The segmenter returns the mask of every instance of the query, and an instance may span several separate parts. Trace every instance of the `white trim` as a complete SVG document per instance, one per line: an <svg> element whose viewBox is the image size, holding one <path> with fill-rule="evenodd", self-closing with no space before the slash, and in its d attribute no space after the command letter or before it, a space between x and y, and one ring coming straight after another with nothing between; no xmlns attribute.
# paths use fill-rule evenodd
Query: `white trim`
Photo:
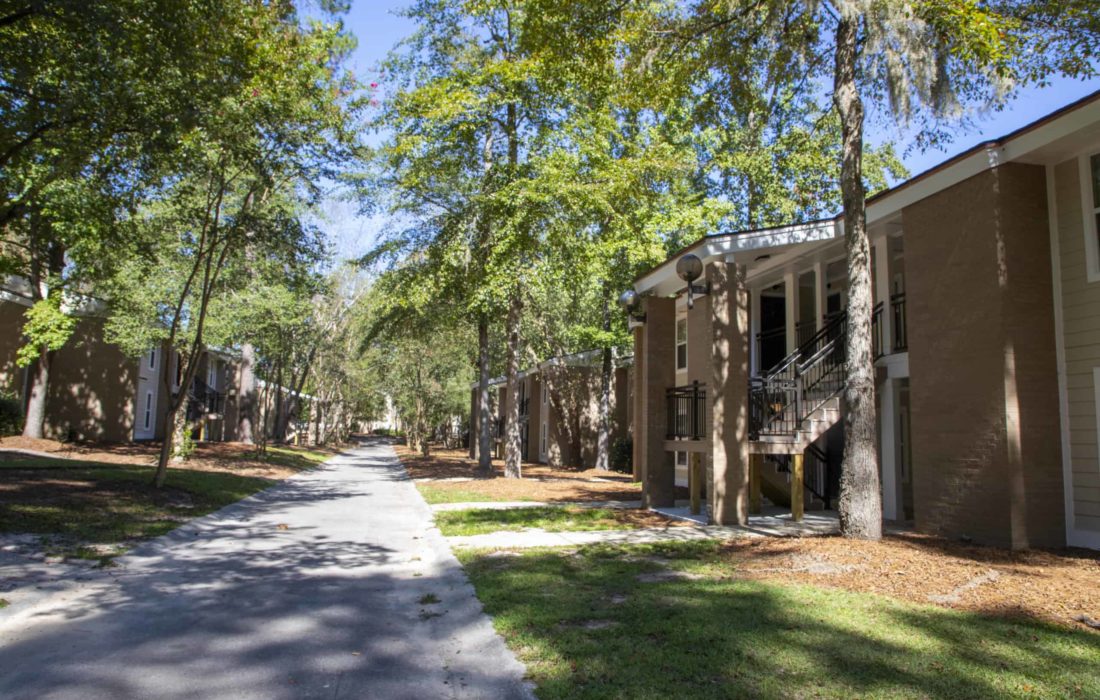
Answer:
<svg viewBox="0 0 1100 700"><path fill-rule="evenodd" d="M1073 492L1073 468L1069 414L1065 339L1059 233L1059 227L1054 166L1045 166L1052 273L1053 314L1055 329L1056 367L1059 407L1060 441L1062 460L1065 530L1067 546L1080 546L1100 549L1100 533L1087 533L1076 529ZM1094 392L1097 387L1096 379L1097 373L1094 369Z"/></svg>
<svg viewBox="0 0 1100 700"><path fill-rule="evenodd" d="M1100 156L1100 152L1090 151L1078 155L1079 186L1081 197L1083 232L1085 239L1086 263L1087 282L1091 283L1100 281L1100 243L1096 226L1096 213L1099 208L1094 200L1091 161L1093 157Z"/></svg>
<svg viewBox="0 0 1100 700"><path fill-rule="evenodd" d="M688 372L689 352L689 328L687 315L685 313L677 315L674 328L674 367L677 374L682 374ZM684 360L682 368L680 365L680 349L681 345L684 347ZM681 343L680 336L681 323L683 328L683 342Z"/></svg>

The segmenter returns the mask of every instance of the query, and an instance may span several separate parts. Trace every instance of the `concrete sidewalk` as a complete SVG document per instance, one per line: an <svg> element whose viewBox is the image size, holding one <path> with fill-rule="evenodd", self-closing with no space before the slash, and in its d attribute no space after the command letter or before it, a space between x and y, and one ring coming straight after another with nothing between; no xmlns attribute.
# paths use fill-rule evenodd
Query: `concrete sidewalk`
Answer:
<svg viewBox="0 0 1100 700"><path fill-rule="evenodd" d="M334 458L318 470L291 479L221 511L195 520L120 557L110 579L78 586L0 619L0 698L15 699L198 698L270 699L311 698L531 698L524 670L493 629L462 570L389 445L379 442Z"/></svg>

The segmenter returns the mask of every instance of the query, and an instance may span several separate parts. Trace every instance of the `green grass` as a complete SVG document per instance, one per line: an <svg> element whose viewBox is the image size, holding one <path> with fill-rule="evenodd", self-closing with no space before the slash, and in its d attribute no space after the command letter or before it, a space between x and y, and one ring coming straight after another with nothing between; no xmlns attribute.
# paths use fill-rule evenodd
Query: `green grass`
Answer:
<svg viewBox="0 0 1100 700"><path fill-rule="evenodd" d="M112 544L166 533L187 520L213 511L235 502L272 484L271 480L216 472L170 469L164 489L156 490L151 485L154 468L87 463L15 471L5 462L4 491L0 492L0 532L54 535L89 544ZM82 556L78 547L72 554Z"/></svg>
<svg viewBox="0 0 1100 700"><path fill-rule="evenodd" d="M0 598L0 609L2 609L6 607L10 604L6 599Z"/></svg>
<svg viewBox="0 0 1100 700"><path fill-rule="evenodd" d="M445 489L436 487L426 483L417 483L416 487L425 501L429 504L454 503L477 502L493 502L502 499L474 491L455 489ZM524 500L534 500L529 498Z"/></svg>
<svg viewBox="0 0 1100 700"><path fill-rule="evenodd" d="M632 529L636 526L620 519L622 512L606 508L587 508L575 506L538 506L509 509L476 509L438 512L434 515L436 523L444 536L476 535L500 531L517 531L529 528L538 528L548 531L615 530Z"/></svg>
<svg viewBox="0 0 1100 700"><path fill-rule="evenodd" d="M531 549L515 557L494 557L482 550L457 552L496 628L523 661L543 700L558 698L1100 698L1100 635L1036 622L984 616L838 590L731 579L718 561L713 543L672 543L648 546L584 548L575 553ZM699 579L645 582L635 579L641 573L670 570L697 575Z"/></svg>
<svg viewBox="0 0 1100 700"><path fill-rule="evenodd" d="M269 463L295 469L306 469L314 467L333 457L332 454L300 448L294 448L274 446L267 446L264 461Z"/></svg>

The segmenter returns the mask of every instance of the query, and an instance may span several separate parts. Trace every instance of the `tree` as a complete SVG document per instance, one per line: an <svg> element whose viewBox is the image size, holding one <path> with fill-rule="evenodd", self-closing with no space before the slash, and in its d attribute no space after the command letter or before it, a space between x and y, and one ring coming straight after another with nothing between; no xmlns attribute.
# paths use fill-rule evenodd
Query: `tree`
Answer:
<svg viewBox="0 0 1100 700"><path fill-rule="evenodd" d="M744 65L734 74L749 83L761 65L784 90L803 99L829 99L840 123L840 191L842 203L848 276L848 318L845 396L845 449L839 504L842 532L848 537L881 538L881 505L876 448L873 358L871 348L871 317L870 251L865 217L864 99L870 99L901 120L917 119L925 144L943 136L944 124L959 117L963 103L997 104L1007 94L1011 48L1006 19L972 0L930 0L924 2L869 0L837 0L833 2L803 2L799 0L777 0L770 2L699 3L693 6L692 30L703 33L734 31L741 46L762 46L768 59ZM833 89L823 91L818 79L828 77Z"/></svg>
<svg viewBox="0 0 1100 700"><path fill-rule="evenodd" d="M308 269L317 262L320 246L316 230L302 223L303 208L319 195L318 184L354 155L354 135L349 129L361 102L348 97L355 83L339 69L349 44L338 23L303 26L290 3L265 7L248 26L253 35L247 75L234 92L211 108L200 126L186 134L175 157L165 164L167 181L154 203L140 211L140 249L144 254L129 261L109 285L109 337L131 350L163 342L180 354L181 390L172 397L161 423L165 435L154 483L162 486L174 445L184 433L183 409L201 357L208 344L208 318L213 302L249 277L227 272L248 262L248 258L277 260L285 271Z"/></svg>
<svg viewBox="0 0 1100 700"><path fill-rule="evenodd" d="M52 354L66 343L74 324L69 312L72 302L111 272L115 249L133 234L129 222L139 202L158 186L159 160L172 150L182 134L196 126L207 105L216 105L240 84L255 6L246 0L176 2L172 0L83 1L24 2L0 11L0 257L0 274L16 274L29 281L35 307L23 329L27 341L19 356L21 365L34 365L24 435L41 438ZM223 31L208 32L212 23Z"/></svg>

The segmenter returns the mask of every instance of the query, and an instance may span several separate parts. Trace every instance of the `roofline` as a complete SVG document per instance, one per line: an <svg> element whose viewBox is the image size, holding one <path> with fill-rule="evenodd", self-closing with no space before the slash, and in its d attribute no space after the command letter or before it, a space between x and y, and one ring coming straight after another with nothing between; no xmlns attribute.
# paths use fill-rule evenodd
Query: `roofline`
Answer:
<svg viewBox="0 0 1100 700"><path fill-rule="evenodd" d="M866 198L865 209L872 205L917 185L950 168L991 149L1004 147L1012 141L1100 100L1100 89L1086 96L1041 117L1021 127L996 138L983 141L896 185ZM754 229L744 229L732 232L708 234L673 253L666 260L634 277L631 287L635 287L644 279L672 263L678 258L716 238L727 237L734 238L739 236L779 231L801 226L809 226L841 222L843 218L843 211L834 216Z"/></svg>

